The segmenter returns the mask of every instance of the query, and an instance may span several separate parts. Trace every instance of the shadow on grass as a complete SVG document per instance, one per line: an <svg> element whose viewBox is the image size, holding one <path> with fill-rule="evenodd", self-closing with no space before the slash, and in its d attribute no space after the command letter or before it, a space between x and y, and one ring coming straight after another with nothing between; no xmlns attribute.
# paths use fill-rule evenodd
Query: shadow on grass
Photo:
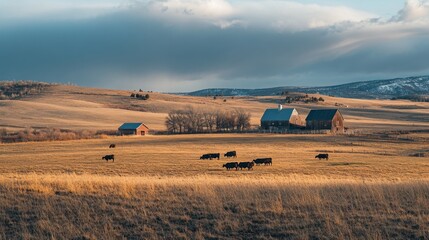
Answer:
<svg viewBox="0 0 429 240"><path fill-rule="evenodd" d="M367 165L367 164L359 162L336 162L332 163L328 163L329 166L344 166L359 165Z"/></svg>

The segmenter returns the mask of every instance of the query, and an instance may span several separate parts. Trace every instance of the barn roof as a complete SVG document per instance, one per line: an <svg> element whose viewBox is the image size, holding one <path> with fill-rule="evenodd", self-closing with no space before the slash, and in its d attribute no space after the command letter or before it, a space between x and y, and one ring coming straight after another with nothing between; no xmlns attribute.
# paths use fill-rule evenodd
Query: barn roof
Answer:
<svg viewBox="0 0 429 240"><path fill-rule="evenodd" d="M143 126L148 127L143 123L123 123L119 128L119 130L134 130L138 128L142 125L145 125Z"/></svg>
<svg viewBox="0 0 429 240"><path fill-rule="evenodd" d="M295 108L285 108L281 109L275 108L273 109L266 109L261 119L261 121L289 121L292 115L296 115L298 114Z"/></svg>
<svg viewBox="0 0 429 240"><path fill-rule="evenodd" d="M332 120L337 112L338 111L340 111L337 109L321 109L317 110L311 110L306 119L306 121L319 120Z"/></svg>

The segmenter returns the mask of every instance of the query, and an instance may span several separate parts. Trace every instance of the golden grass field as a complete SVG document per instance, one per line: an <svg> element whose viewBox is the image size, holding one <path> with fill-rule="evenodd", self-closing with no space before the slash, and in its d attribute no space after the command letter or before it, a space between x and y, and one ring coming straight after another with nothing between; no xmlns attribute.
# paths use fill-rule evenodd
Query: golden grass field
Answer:
<svg viewBox="0 0 429 240"><path fill-rule="evenodd" d="M296 135L248 134L152 135L141 137L108 137L104 139L0 144L0 239L429 239L429 104L405 101L345 99L323 96L327 100L319 105L293 104L304 116L312 107L335 107L335 102L349 106L341 109L346 119L346 126L363 131L357 135ZM227 100L153 93L148 101L129 99L130 91L104 90L60 85L51 87L44 93L15 100L0 100L0 127L15 130L27 127L52 127L70 129L113 130L126 121L143 121L153 130L164 130L164 118L169 111L190 106L209 109L225 109L242 108L252 113L252 124L256 126L265 108L275 107L280 97L240 97ZM228 161L248 161L264 157L273 157L273 166L255 166L253 171L227 171L221 166ZM239 155L237 159L199 160L200 155L211 152L224 153L235 149ZM324 152L331 154L328 161L314 159L315 155ZM100 158L108 154L115 154L115 162L106 162ZM418 128L421 132L402 133L398 131ZM116 143L116 149L107 148L112 143ZM412 157L419 152L422 157Z"/></svg>
<svg viewBox="0 0 429 240"><path fill-rule="evenodd" d="M41 128L47 127L54 128L70 129L115 130L124 122L138 122L143 121L151 130L165 130L164 122L168 112L190 106L196 108L219 110L231 110L235 108L241 108L252 114L251 122L253 126L257 126L266 108L275 108L284 97L279 96L257 97L220 97L215 100L211 97L195 97L156 93L150 93L149 101L136 100L129 97L132 91L98 89L73 86L53 85L41 94L28 96L17 100L0 100L0 128L17 129L22 129L26 127ZM324 96L325 102L317 104L296 103L287 105L284 107L295 107L304 117L313 108L327 107L336 108L335 103L342 104L341 110L346 120L346 126L352 129L377 130L418 129L429 129L429 103L420 103L403 100L370 100L339 98ZM311 96L320 96L315 93Z"/></svg>
<svg viewBox="0 0 429 240"><path fill-rule="evenodd" d="M0 228L0 238L39 239L43 238L60 239L68 238L85 239L227 239L233 238L250 239L318 239L425 239L429 237L429 157L410 157L412 153L429 151L428 135L422 134L378 137L363 136L299 135L225 134L201 135L150 136L144 137L114 137L106 139L5 144L0 145L0 215L4 223ZM258 157L273 157L273 166L255 166L254 170L228 171L221 167L223 163L230 161L249 161ZM238 159L198 160L201 154L209 152L225 152L229 150L237 150ZM315 159L313 155L326 151L332 156L328 161ZM106 162L100 158L106 154L116 154L115 162ZM118 146L114 149L108 149L110 142Z"/></svg>

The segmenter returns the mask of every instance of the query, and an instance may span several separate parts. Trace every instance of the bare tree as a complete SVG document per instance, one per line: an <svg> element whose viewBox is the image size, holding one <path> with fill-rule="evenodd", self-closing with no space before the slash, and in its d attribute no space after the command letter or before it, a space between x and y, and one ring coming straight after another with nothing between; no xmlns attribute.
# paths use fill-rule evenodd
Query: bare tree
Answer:
<svg viewBox="0 0 429 240"><path fill-rule="evenodd" d="M213 132L216 124L216 113L215 113L211 111L204 111L206 112L202 112L202 116L205 127L206 127L208 132Z"/></svg>
<svg viewBox="0 0 429 240"><path fill-rule="evenodd" d="M185 110L178 110L170 112L166 118L165 124L169 133L193 133L212 132L216 129L218 131L235 131L233 130L241 131L250 128L250 115L241 109L233 111L219 111L215 112L206 110L196 109L188 105Z"/></svg>
<svg viewBox="0 0 429 240"><path fill-rule="evenodd" d="M226 125L227 119L226 112L220 111L219 110L216 114L216 129L219 131L225 131L226 129Z"/></svg>
<svg viewBox="0 0 429 240"><path fill-rule="evenodd" d="M178 116L176 112L170 112L167 117L165 122L167 129L168 132L173 133L180 133L179 131L179 127Z"/></svg>
<svg viewBox="0 0 429 240"><path fill-rule="evenodd" d="M245 112L243 109L236 109L235 113L236 115L236 128L238 131L242 131L246 130L250 128L250 119L251 117L250 113Z"/></svg>
<svg viewBox="0 0 429 240"><path fill-rule="evenodd" d="M226 130L229 131L234 131L234 129L236 125L236 117L235 112L226 112L225 125Z"/></svg>

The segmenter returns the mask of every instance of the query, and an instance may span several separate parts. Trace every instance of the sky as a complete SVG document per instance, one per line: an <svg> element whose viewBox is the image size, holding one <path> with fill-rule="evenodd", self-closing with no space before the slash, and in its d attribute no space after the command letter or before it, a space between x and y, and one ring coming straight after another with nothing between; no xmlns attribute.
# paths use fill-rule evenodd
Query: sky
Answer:
<svg viewBox="0 0 429 240"><path fill-rule="evenodd" d="M37 0L0 0L0 80L30 80L60 83L70 83L83 86L122 89L142 89L155 91L174 92L191 91L206 88L262 88L280 86L325 86L359 81L423 75L429 75L429 0L318 0L120 0Z"/></svg>

